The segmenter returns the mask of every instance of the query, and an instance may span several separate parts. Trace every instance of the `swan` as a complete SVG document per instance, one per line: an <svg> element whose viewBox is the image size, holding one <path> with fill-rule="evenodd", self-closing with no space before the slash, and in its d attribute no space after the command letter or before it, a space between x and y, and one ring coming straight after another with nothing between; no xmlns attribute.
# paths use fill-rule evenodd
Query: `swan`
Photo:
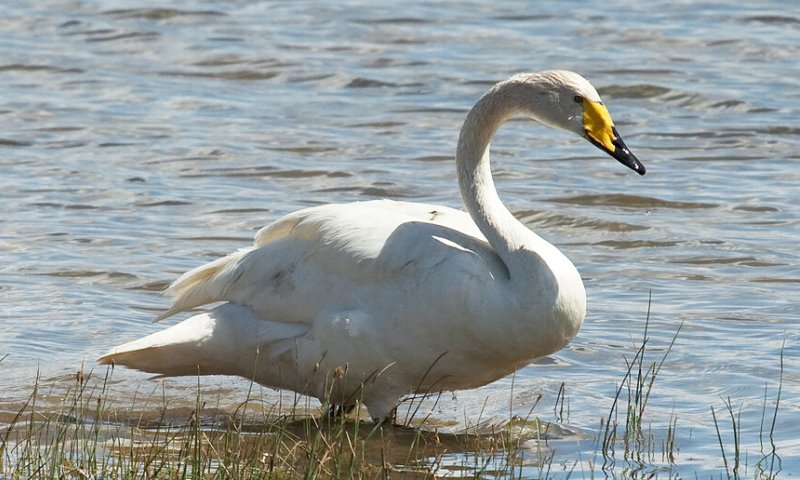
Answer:
<svg viewBox="0 0 800 480"><path fill-rule="evenodd" d="M258 231L253 245L184 273L167 290L175 301L157 320L213 302L226 302L164 330L116 347L97 360L102 364L114 364L166 376L223 374L241 376L269 387L292 390L343 408L362 402L376 423L389 418L404 395L475 388L506 376L535 359L562 349L577 333L584 319L586 304L585 290L577 269L564 254L520 223L498 198L490 171L489 148L491 138L508 117L523 115L548 126L577 134L642 176L646 169L624 144L594 86L574 72L553 70L516 75L495 85L471 108L461 129L456 152L457 178L467 213L443 206L385 200L316 206L291 213Z"/></svg>

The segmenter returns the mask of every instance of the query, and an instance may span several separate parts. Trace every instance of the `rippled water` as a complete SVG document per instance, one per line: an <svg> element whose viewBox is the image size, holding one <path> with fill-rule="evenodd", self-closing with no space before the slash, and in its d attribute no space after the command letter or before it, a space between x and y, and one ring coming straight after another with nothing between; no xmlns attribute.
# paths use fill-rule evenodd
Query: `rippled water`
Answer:
<svg viewBox="0 0 800 480"><path fill-rule="evenodd" d="M395 7L350 1L327 6L306 2L184 2L180 9L154 1L5 2L0 35L0 200L4 211L0 218L0 403L7 412L29 394L39 371L43 385L57 385L113 345L163 327L149 322L168 302L157 292L185 270L247 245L256 229L287 212L309 205L385 197L460 206L452 156L463 115L490 84L518 71L561 67L581 72L599 88L629 146L647 166L648 175L639 178L580 140L522 121L507 123L493 143L495 171L503 198L528 225L567 253L585 277L590 309L583 330L567 349L522 370L512 379L442 399L432 413L436 422L462 424L476 412L499 419L527 414L538 392L544 396L533 413L550 421L564 381L569 414L559 416L565 431L550 443L565 474L592 469L585 461L597 450L594 440L643 333L650 292L649 348L661 355L682 323L682 329L653 389L647 415L657 438L664 438L672 421L677 427L678 464L655 473L718 475L724 468L711 411L724 412L724 398L741 412L738 425L751 476L764 451L762 413L775 410L782 349L786 368L774 439L786 473L800 472L800 350L798 334L798 159L800 95L800 16L778 0L748 7L720 2L674 2L668 5L616 0L595 9L578 3L550 2L520 9L519 2L414 2ZM115 371L117 395L158 388L141 373ZM247 385L225 377L207 380L208 388L224 385L233 405ZM166 393L178 397L194 383L169 380ZM728 419L719 424L727 445L734 445Z"/></svg>

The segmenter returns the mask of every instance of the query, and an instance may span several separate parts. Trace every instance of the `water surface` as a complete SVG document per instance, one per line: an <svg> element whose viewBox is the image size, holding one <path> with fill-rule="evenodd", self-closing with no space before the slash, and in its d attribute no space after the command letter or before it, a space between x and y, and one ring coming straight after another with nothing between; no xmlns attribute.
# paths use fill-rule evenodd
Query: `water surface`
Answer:
<svg viewBox="0 0 800 480"><path fill-rule="evenodd" d="M476 411L500 421L514 414L526 416L539 394L543 395L533 414L565 427L551 445L565 476L592 469L585 461L598 451L594 440L643 333L650 294L649 344L656 360L683 324L651 395L648 413L654 433L661 438L676 418L679 458L655 473L709 476L725 472L710 408L722 413L725 399L741 410L740 427L750 475L762 454L762 412L775 409L782 349L786 363L775 440L785 473L800 472L800 348L798 344L798 159L800 95L800 17L775 0L750 7L719 2L674 2L668 6L618 0L594 8L571 2L547 2L520 9L518 2L410 2L399 8L352 1L325 6L307 2L183 2L179 9L158 1L5 2L0 37L0 203L0 317L0 406L7 413L29 394L38 374L57 405L62 384L109 347L164 327L149 322L168 302L157 292L184 271L248 244L256 229L288 212L310 205L385 197L460 206L452 156L463 115L489 85L516 72L560 67L580 72L598 87L628 145L647 166L648 175L639 178L579 139L522 121L507 123L492 144L500 195L523 221L572 258L584 277L590 306L585 325L570 347L486 388L443 396L431 412L436 423L465 425ZM119 397L158 388L145 374L116 370L113 387ZM232 406L246 394L247 382L213 377L203 388L223 390ZM166 393L180 399L194 382L168 380ZM569 414L553 414L563 382ZM732 446L730 423L722 423L722 433Z"/></svg>

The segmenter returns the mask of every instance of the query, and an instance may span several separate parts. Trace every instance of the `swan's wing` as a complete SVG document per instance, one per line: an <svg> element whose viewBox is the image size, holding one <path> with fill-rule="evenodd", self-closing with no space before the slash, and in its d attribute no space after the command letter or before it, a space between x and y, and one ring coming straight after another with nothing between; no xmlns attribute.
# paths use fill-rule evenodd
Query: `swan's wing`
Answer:
<svg viewBox="0 0 800 480"><path fill-rule="evenodd" d="M293 213L262 229L255 237L255 245L190 271L178 279L168 290L175 296L174 305L159 318L163 318L193 307L219 301L229 301L248 306L265 318L279 321L312 323L320 314L381 304L381 308L390 308L393 300L386 297L394 292L410 295L423 283L441 277L441 283L455 283L461 290L466 283L507 275L506 267L493 251L467 214L447 207L384 200L314 207Z"/></svg>

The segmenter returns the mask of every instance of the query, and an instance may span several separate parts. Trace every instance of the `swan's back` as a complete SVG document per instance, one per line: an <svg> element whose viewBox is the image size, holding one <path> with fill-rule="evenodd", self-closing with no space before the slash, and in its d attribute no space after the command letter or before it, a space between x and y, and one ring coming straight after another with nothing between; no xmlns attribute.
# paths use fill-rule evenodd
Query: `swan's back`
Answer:
<svg viewBox="0 0 800 480"><path fill-rule="evenodd" d="M358 296L357 285L367 291L371 285L393 283L404 277L420 279L428 275L437 264L449 263L457 266L461 274L474 276L493 275L506 275L505 267L467 214L452 208L386 200L326 205L297 211L263 228L256 234L254 246L188 272L173 283L167 291L175 297L173 305L160 319L188 309L219 301L231 301L247 305L266 317L278 315L284 320L307 322L309 313L301 305L312 305L320 296L328 302L325 292L337 286L323 284L325 279L338 276L342 287L351 290L346 297ZM272 291L281 295L259 295L266 291ZM325 305L317 305L312 311L324 309Z"/></svg>

